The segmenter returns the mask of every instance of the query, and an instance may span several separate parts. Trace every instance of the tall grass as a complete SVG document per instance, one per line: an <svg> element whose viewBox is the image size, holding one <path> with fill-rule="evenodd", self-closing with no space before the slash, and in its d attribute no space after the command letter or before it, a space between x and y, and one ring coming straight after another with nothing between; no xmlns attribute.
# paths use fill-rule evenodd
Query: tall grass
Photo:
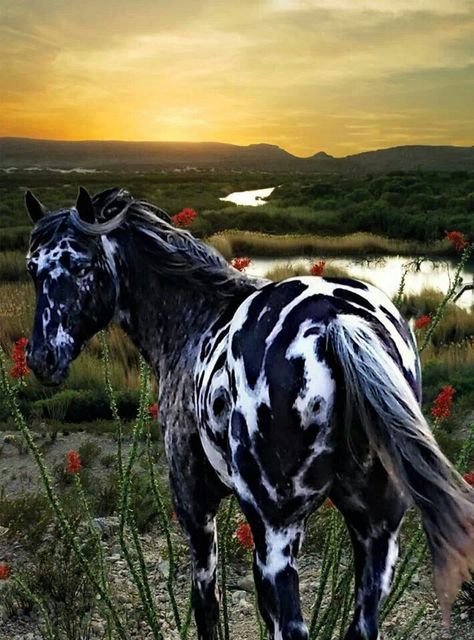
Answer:
<svg viewBox="0 0 474 640"><path fill-rule="evenodd" d="M223 254L227 258L237 255L272 256L317 255L321 256L362 255L419 255L442 256L450 253L448 244L444 241L435 242L429 245L403 240L397 240L362 232L343 236L289 235L273 235L255 232L235 230L231 230L216 234L208 238L208 242Z"/></svg>
<svg viewBox="0 0 474 640"><path fill-rule="evenodd" d="M17 281L25 281L29 278L25 263L25 256L24 252L18 251L0 251L0 281L8 282Z"/></svg>
<svg viewBox="0 0 474 640"><path fill-rule="evenodd" d="M275 267L266 273L265 277L274 281L280 281L289 278L295 277L310 276L310 263L306 266L302 264L293 265L289 264ZM333 266L329 263L324 269L324 276L331 277L337 277L341 278L350 277L349 272L345 269Z"/></svg>
<svg viewBox="0 0 474 640"><path fill-rule="evenodd" d="M466 340L474 339L474 311L459 307L456 303L448 303L444 311L442 319L436 327L431 337L432 346L437 347L454 343L458 344ZM433 289L424 289L418 294L408 294L402 297L400 307L402 314L408 319L419 317L423 315L427 315L433 317L442 301L444 297L443 293Z"/></svg>
<svg viewBox="0 0 474 640"><path fill-rule="evenodd" d="M33 316L35 305L35 299L33 287L32 283L2 283L0 286L0 343L4 348L8 348L12 342L22 336L29 335L31 329Z"/></svg>

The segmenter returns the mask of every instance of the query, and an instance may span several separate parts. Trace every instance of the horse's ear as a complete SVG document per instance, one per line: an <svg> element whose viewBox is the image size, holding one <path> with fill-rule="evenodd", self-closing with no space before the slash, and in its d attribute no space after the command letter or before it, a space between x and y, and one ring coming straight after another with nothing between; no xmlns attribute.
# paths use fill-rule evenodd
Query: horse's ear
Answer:
<svg viewBox="0 0 474 640"><path fill-rule="evenodd" d="M95 216L95 209L91 197L87 191L87 190L80 186L79 191L76 203L76 208L79 215L82 220L88 223L93 223L96 221Z"/></svg>
<svg viewBox="0 0 474 640"><path fill-rule="evenodd" d="M36 224L37 222L48 214L48 210L42 204L34 195L31 191L27 190L25 194L24 199L25 207L32 221Z"/></svg>

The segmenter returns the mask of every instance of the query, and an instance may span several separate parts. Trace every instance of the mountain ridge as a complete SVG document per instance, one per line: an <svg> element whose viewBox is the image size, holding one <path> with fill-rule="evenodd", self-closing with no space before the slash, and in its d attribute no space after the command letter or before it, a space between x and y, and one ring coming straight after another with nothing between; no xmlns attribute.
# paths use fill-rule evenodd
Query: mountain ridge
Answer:
<svg viewBox="0 0 474 640"><path fill-rule="evenodd" d="M202 168L278 171L321 172L341 173L382 172L398 170L461 170L474 171L474 146L436 145L404 145L367 151L342 157L335 157L321 150L307 157L297 156L276 145L267 143L254 143L247 145L207 141L202 142L89 140L71 141L42 139L6 136L0 138L0 168L12 167L71 168L77 167L101 169L112 168L156 168L161 169Z"/></svg>

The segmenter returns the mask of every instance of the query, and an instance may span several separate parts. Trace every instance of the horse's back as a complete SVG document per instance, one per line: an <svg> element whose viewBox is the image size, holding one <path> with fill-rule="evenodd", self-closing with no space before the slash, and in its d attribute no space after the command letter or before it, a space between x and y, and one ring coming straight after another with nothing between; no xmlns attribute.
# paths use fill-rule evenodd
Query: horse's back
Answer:
<svg viewBox="0 0 474 640"><path fill-rule="evenodd" d="M293 486L303 489L319 490L328 476L336 438L336 413L337 395L342 389L340 369L332 348L328 327L341 315L352 315L362 318L374 328L379 341L377 346L390 354L416 391L419 386L418 362L410 330L390 300L377 288L355 280L310 277L291 279L268 285L248 298L239 308L230 325L228 340L228 362L233 410L230 443L241 441L259 463L271 482L293 478Z"/></svg>
<svg viewBox="0 0 474 640"><path fill-rule="evenodd" d="M414 339L409 327L389 298L376 287L356 280L341 278L304 277L290 279L268 285L250 296L239 308L233 319L229 329L228 355L230 367L234 371L241 392L247 388L249 395L255 395L261 385L267 383L273 399L278 405L287 394L288 412L300 395L301 387L316 378L323 389L329 389L328 377L333 378L335 365L327 335L327 327L337 316L346 315L357 316L368 322L375 330L384 348L403 370L416 392L419 386L419 368Z"/></svg>

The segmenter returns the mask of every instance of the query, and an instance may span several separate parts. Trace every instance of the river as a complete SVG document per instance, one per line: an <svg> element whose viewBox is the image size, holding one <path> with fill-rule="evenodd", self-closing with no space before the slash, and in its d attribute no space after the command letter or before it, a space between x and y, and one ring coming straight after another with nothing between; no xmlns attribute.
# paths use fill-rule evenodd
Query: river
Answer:
<svg viewBox="0 0 474 640"><path fill-rule="evenodd" d="M344 257L330 257L318 256L317 260L325 259L328 265L346 270L352 277L369 281L381 289L391 297L395 295L398 289L403 272L405 263L415 260L415 257L399 256L376 257L369 259L362 259L348 256ZM456 262L446 259L432 259L424 261L418 268L411 268L407 273L405 289L407 293L418 293L426 288L430 288L446 292L453 278L456 266ZM302 265L308 267L316 260L303 256L287 257L264 258L254 257L246 272L252 275L263 276L276 267L288 265ZM474 305L474 291L466 291L457 302L460 306L469 309ZM474 264L466 266L462 273L463 283L474 283Z"/></svg>
<svg viewBox="0 0 474 640"><path fill-rule="evenodd" d="M255 207L265 205L266 203L265 198L269 197L276 187L270 187L261 189L230 193L228 196L219 198L219 200L226 202L231 202L237 205L251 206Z"/></svg>
<svg viewBox="0 0 474 640"><path fill-rule="evenodd" d="M416 257L398 256L389 256L364 259L347 256L343 257L331 257L317 256L317 260L326 259L327 264L345 270L353 277L367 280L380 288L392 298L397 292L406 262L414 261ZM453 260L441 259L431 259L425 261L417 268L411 268L407 275L405 289L407 293L419 293L426 288L430 288L446 292L452 280L457 265ZM254 258L247 271L250 275L263 276L272 269L279 266L303 264L308 267L314 260L304 256L294 256L296 257ZM261 206L266 204L265 199L273 192L276 187L265 188L232 193L220 200L247 206ZM466 291L457 302L460 306L469 309L474 305L474 291ZM474 282L474 265L470 264L463 270L462 277L465 284Z"/></svg>

